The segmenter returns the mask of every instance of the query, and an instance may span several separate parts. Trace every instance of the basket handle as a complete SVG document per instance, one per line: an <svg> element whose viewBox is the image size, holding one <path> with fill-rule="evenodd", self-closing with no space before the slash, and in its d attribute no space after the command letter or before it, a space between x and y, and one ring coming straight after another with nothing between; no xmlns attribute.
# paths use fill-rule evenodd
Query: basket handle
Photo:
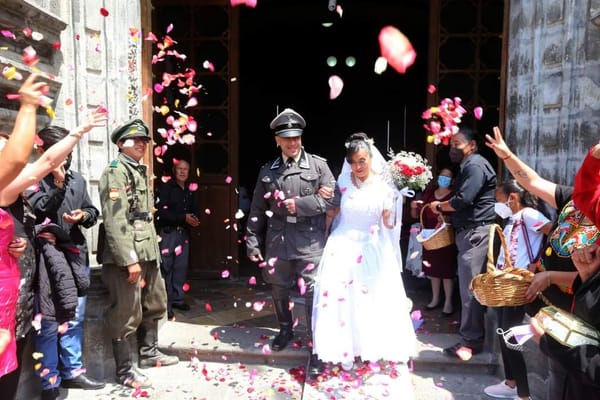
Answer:
<svg viewBox="0 0 600 400"><path fill-rule="evenodd" d="M430 203L426 203L422 205L420 212L420 223L422 229L424 227L423 220L423 213L426 208L428 208ZM443 217L441 213L440 214L439 212L438 217L439 222L444 223L446 223L446 221Z"/></svg>
<svg viewBox="0 0 600 400"><path fill-rule="evenodd" d="M487 272L489 273L493 272L496 268L496 264L494 261L493 251L494 247L493 245L494 243L495 234L498 233L500 238L502 249L503 247L505 258L505 264L508 269L513 267L511 262L510 257L509 251L505 240L503 231L501 227L497 224L492 224L490 227L489 242L488 246L487 263Z"/></svg>

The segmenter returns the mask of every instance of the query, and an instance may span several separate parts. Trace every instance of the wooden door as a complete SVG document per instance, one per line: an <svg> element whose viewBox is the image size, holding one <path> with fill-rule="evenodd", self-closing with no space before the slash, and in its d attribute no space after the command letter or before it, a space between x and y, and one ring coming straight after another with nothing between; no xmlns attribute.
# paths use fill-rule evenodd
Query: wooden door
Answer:
<svg viewBox="0 0 600 400"><path fill-rule="evenodd" d="M174 159L187 158L191 163L192 181L197 184L196 195L201 225L192 231L189 277L212 277L220 275L223 270L229 270L234 277L238 274L238 235L236 231L238 150L238 92L236 82L238 71L238 12L225 0L152 0L152 31L161 43L166 34L175 42L167 51L175 50L178 54L160 56L155 45L154 52L159 56L153 67L153 83L164 82L163 73L185 76L177 78L160 92L154 92L154 107L166 106L169 110L164 113L154 111L153 116L155 141L159 147L166 144L166 152L154 158L154 168L157 182L171 171ZM161 135L159 128L168 129L174 126L167 121L168 117L179 118L183 115L189 120L193 118L198 128L193 132L194 144L169 144ZM191 70L194 70L193 85L199 91L193 95L198 99L198 105L186 108L189 96L181 91Z"/></svg>

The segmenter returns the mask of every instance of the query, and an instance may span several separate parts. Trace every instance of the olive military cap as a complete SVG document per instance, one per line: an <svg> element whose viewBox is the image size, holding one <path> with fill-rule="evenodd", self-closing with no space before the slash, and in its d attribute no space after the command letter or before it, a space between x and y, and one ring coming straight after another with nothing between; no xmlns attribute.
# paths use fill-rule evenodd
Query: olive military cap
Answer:
<svg viewBox="0 0 600 400"><path fill-rule="evenodd" d="M304 118L300 114L289 108L287 108L276 116L270 124L270 128L274 131L275 135L284 138L301 136L306 125Z"/></svg>
<svg viewBox="0 0 600 400"><path fill-rule="evenodd" d="M127 139L134 138L138 137L143 138L150 142L151 139L148 127L141 119L132 119L115 128L111 135L111 140L115 145L119 142Z"/></svg>

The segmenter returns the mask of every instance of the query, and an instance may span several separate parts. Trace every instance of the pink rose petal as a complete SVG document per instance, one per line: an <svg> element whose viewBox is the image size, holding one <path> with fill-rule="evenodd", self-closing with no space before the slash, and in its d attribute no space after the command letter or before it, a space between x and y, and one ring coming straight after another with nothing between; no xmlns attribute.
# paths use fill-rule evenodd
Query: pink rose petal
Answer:
<svg viewBox="0 0 600 400"><path fill-rule="evenodd" d="M344 84L343 80L338 76L337 75L333 75L329 78L328 83L330 88L330 92L329 97L331 100L335 99L341 94Z"/></svg>
<svg viewBox="0 0 600 400"><path fill-rule="evenodd" d="M416 53L412 45L406 36L398 29L390 25L388 25L381 29L378 39L379 41L381 54L396 71L401 74L405 73L407 68L413 64L416 58Z"/></svg>
<svg viewBox="0 0 600 400"><path fill-rule="evenodd" d="M483 111L482 107L475 107L473 111L476 119L479 120L482 118Z"/></svg>

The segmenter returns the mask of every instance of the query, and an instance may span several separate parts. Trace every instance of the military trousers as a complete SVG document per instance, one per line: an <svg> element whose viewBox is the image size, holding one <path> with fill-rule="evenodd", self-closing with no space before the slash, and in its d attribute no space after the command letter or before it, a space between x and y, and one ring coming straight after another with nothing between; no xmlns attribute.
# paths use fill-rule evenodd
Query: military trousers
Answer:
<svg viewBox="0 0 600 400"><path fill-rule="evenodd" d="M127 338L136 332L141 323L157 321L165 315L167 300L165 286L156 261L144 261L140 263L142 269L140 280L136 283L132 284L128 282L128 268L111 264L104 264L102 268L102 279L109 292L109 305L105 314L107 329L111 339L122 339Z"/></svg>

